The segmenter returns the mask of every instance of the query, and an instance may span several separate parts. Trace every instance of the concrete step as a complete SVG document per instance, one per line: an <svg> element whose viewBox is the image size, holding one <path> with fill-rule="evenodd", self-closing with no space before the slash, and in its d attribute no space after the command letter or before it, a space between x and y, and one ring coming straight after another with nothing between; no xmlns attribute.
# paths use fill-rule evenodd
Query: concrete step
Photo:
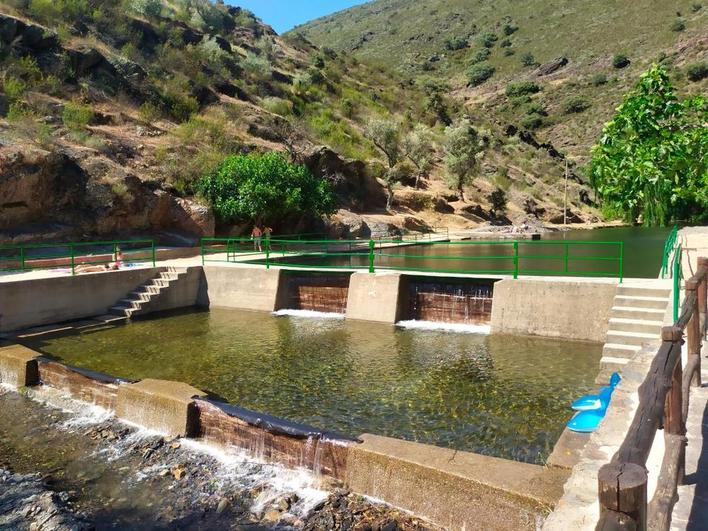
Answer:
<svg viewBox="0 0 708 531"><path fill-rule="evenodd" d="M163 280L173 281L178 279L179 275L178 273L168 272L162 272L159 274L159 278Z"/></svg>
<svg viewBox="0 0 708 531"><path fill-rule="evenodd" d="M637 345L630 345L615 343L606 343L603 348L603 357L622 358L630 359L636 355L636 354L642 348Z"/></svg>
<svg viewBox="0 0 708 531"><path fill-rule="evenodd" d="M670 299L666 297L632 296L622 295L617 295L615 298L615 303L617 306L638 308L651 309L666 309Z"/></svg>
<svg viewBox="0 0 708 531"><path fill-rule="evenodd" d="M642 286L620 285L617 289L617 295L632 296L649 297L668 298L671 293L671 287L646 287Z"/></svg>
<svg viewBox="0 0 708 531"><path fill-rule="evenodd" d="M653 321L662 321L665 313L665 309L642 308L632 307L616 306L611 309L610 318L637 319Z"/></svg>
<svg viewBox="0 0 708 531"><path fill-rule="evenodd" d="M629 361L629 359L623 358L616 358L607 356L603 356L600 361L600 370L595 381L596 385L607 385L610 375L614 372L621 372Z"/></svg>
<svg viewBox="0 0 708 531"><path fill-rule="evenodd" d="M93 318L93 320L103 323L108 324L119 324L124 322L128 319L124 316L119 316L112 314L107 314L99 316Z"/></svg>
<svg viewBox="0 0 708 531"><path fill-rule="evenodd" d="M120 306L125 306L131 309L139 309L141 305L141 304L146 301L142 301L135 299L122 299L118 301L118 302Z"/></svg>
<svg viewBox="0 0 708 531"><path fill-rule="evenodd" d="M643 344L648 342L659 341L661 337L657 334L651 334L636 332L615 331L611 330L607 332L607 340L609 343L641 346Z"/></svg>
<svg viewBox="0 0 708 531"><path fill-rule="evenodd" d="M609 319L609 328L611 331L636 332L659 335L664 321L658 321L639 319L616 318L614 317Z"/></svg>

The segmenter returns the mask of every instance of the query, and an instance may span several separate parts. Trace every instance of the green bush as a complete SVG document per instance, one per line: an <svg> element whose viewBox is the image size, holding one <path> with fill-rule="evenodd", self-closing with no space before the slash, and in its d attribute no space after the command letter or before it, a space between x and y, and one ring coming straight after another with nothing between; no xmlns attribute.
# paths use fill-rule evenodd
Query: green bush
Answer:
<svg viewBox="0 0 708 531"><path fill-rule="evenodd" d="M486 48L483 48L479 50L471 57L470 62L471 65L483 62L487 60L491 54L490 50Z"/></svg>
<svg viewBox="0 0 708 531"><path fill-rule="evenodd" d="M503 28L503 31L505 35L509 36L516 32L519 28L510 24L506 24Z"/></svg>
<svg viewBox="0 0 708 531"><path fill-rule="evenodd" d="M520 96L537 93L541 91L541 87L536 83L532 81L521 81L517 82L511 83L507 86L506 93L507 97L513 97Z"/></svg>
<svg viewBox="0 0 708 531"><path fill-rule="evenodd" d="M686 29L686 25L684 21L680 18L677 18L672 22L671 26L671 30L675 32L681 32L685 30Z"/></svg>
<svg viewBox="0 0 708 531"><path fill-rule="evenodd" d="M708 77L708 62L700 62L687 66L686 73L689 80L695 82L702 80Z"/></svg>
<svg viewBox="0 0 708 531"><path fill-rule="evenodd" d="M290 116L293 112L293 103L288 100L275 97L268 97L262 100L262 107L272 113L277 114L281 116Z"/></svg>
<svg viewBox="0 0 708 531"><path fill-rule="evenodd" d="M466 48L470 45L467 39L462 37L455 37L447 40L445 44L445 48L450 51L454 51Z"/></svg>
<svg viewBox="0 0 708 531"><path fill-rule="evenodd" d="M544 117L540 115L536 114L532 114L527 116L522 120L521 124L523 128L531 130L535 130L543 127L548 124L548 120Z"/></svg>
<svg viewBox="0 0 708 531"><path fill-rule="evenodd" d="M495 71L494 67L485 63L473 65L467 72L469 85L473 87L481 85L493 75Z"/></svg>
<svg viewBox="0 0 708 531"><path fill-rule="evenodd" d="M512 45L512 44L511 40L507 39L505 39L500 42L500 47L505 48L511 47Z"/></svg>
<svg viewBox="0 0 708 531"><path fill-rule="evenodd" d="M353 117L355 110L355 105L352 99L346 98L341 101L341 105L342 113L345 117L349 118Z"/></svg>
<svg viewBox="0 0 708 531"><path fill-rule="evenodd" d="M532 66L536 66L537 64L536 60L533 54L532 54L528 52L526 53L525 53L521 56L520 61L521 62L523 66L531 67Z"/></svg>
<svg viewBox="0 0 708 531"><path fill-rule="evenodd" d="M10 101L14 101L20 99L23 95L27 87L25 83L20 79L10 76L3 81L3 89L5 94Z"/></svg>
<svg viewBox="0 0 708 531"><path fill-rule="evenodd" d="M694 3L691 5L691 9L693 13L696 13L702 9L702 4L698 3Z"/></svg>
<svg viewBox="0 0 708 531"><path fill-rule="evenodd" d="M132 0L131 7L135 12L148 18L156 18L161 17L163 5L161 0Z"/></svg>
<svg viewBox="0 0 708 531"><path fill-rule="evenodd" d="M64 107L62 115L62 120L65 126L71 129L83 129L92 121L94 114L90 106L75 102L67 102Z"/></svg>
<svg viewBox="0 0 708 531"><path fill-rule="evenodd" d="M630 59L624 54L616 54L613 58L612 63L614 68L621 69L627 67L631 63Z"/></svg>
<svg viewBox="0 0 708 531"><path fill-rule="evenodd" d="M606 84L608 80L606 74L602 73L596 73L591 79L591 84L594 86L599 86L604 85Z"/></svg>
<svg viewBox="0 0 708 531"><path fill-rule="evenodd" d="M503 53L505 57L506 56L511 56L515 54L515 53L514 49L510 48L506 48Z"/></svg>
<svg viewBox="0 0 708 531"><path fill-rule="evenodd" d="M263 221L271 224L281 222L294 215L319 216L333 213L335 205L333 195L328 181L314 177L305 166L290 163L279 153L272 152L265 154L234 155L228 157L212 172L204 176L197 184L197 190L212 206L216 215L221 221L230 222L241 220Z"/></svg>
<svg viewBox="0 0 708 531"><path fill-rule="evenodd" d="M481 45L486 48L492 48L498 39L498 37L495 33L489 32L482 34L479 39Z"/></svg>
<svg viewBox="0 0 708 531"><path fill-rule="evenodd" d="M583 98L578 96L574 96L566 99L563 103L562 107L565 114L581 113L588 109L591 105L590 102Z"/></svg>

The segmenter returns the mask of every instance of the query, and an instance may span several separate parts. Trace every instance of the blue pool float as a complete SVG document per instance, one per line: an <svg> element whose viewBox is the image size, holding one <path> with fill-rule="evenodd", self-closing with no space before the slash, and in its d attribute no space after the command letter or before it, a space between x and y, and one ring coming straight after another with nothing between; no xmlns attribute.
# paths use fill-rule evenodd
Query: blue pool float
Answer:
<svg viewBox="0 0 708 531"><path fill-rule="evenodd" d="M579 400L587 399L586 403L589 407L592 403L597 408L578 411L566 425L572 431L584 433L590 433L594 431L604 417L610 402L612 394L620 379L619 375L615 372L611 378L609 386L603 387L598 395L589 395Z"/></svg>
<svg viewBox="0 0 708 531"><path fill-rule="evenodd" d="M615 371L610 378L609 385L601 388L598 394L590 395L586 395L574 401L571 405L572 410L583 411L600 409L602 407L601 398L603 392L609 389L614 389L620 381L621 379L620 375ZM609 395L605 395L609 400Z"/></svg>

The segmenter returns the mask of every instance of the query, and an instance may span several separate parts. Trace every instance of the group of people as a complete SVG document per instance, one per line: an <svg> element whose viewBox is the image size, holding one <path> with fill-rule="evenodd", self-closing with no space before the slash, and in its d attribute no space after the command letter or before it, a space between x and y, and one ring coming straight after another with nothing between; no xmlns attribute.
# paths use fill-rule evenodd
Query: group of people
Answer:
<svg viewBox="0 0 708 531"><path fill-rule="evenodd" d="M80 264L74 268L74 273L82 273L99 272L115 270L119 270L123 265L123 254L121 249L117 247L113 256L113 261L106 264Z"/></svg>
<svg viewBox="0 0 708 531"><path fill-rule="evenodd" d="M254 249L262 253L262 243L264 236L266 240L269 240L271 235L273 231L272 228L266 226L262 227L257 223L253 228L251 234L251 238L253 241Z"/></svg>

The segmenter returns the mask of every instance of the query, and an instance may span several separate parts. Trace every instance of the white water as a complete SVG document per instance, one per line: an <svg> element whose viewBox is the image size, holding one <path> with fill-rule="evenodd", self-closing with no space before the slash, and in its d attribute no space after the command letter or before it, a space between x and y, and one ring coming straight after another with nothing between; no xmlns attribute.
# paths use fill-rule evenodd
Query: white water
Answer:
<svg viewBox="0 0 708 531"><path fill-rule="evenodd" d="M287 316L301 318L326 319L337 319L342 320L345 318L345 314L330 312L321 312L309 310L284 309L273 312L273 316Z"/></svg>
<svg viewBox="0 0 708 531"><path fill-rule="evenodd" d="M481 334L486 335L490 334L491 329L490 325L472 324L452 323L412 320L398 321L395 326L407 329L413 329L435 331L441 331L472 334Z"/></svg>

